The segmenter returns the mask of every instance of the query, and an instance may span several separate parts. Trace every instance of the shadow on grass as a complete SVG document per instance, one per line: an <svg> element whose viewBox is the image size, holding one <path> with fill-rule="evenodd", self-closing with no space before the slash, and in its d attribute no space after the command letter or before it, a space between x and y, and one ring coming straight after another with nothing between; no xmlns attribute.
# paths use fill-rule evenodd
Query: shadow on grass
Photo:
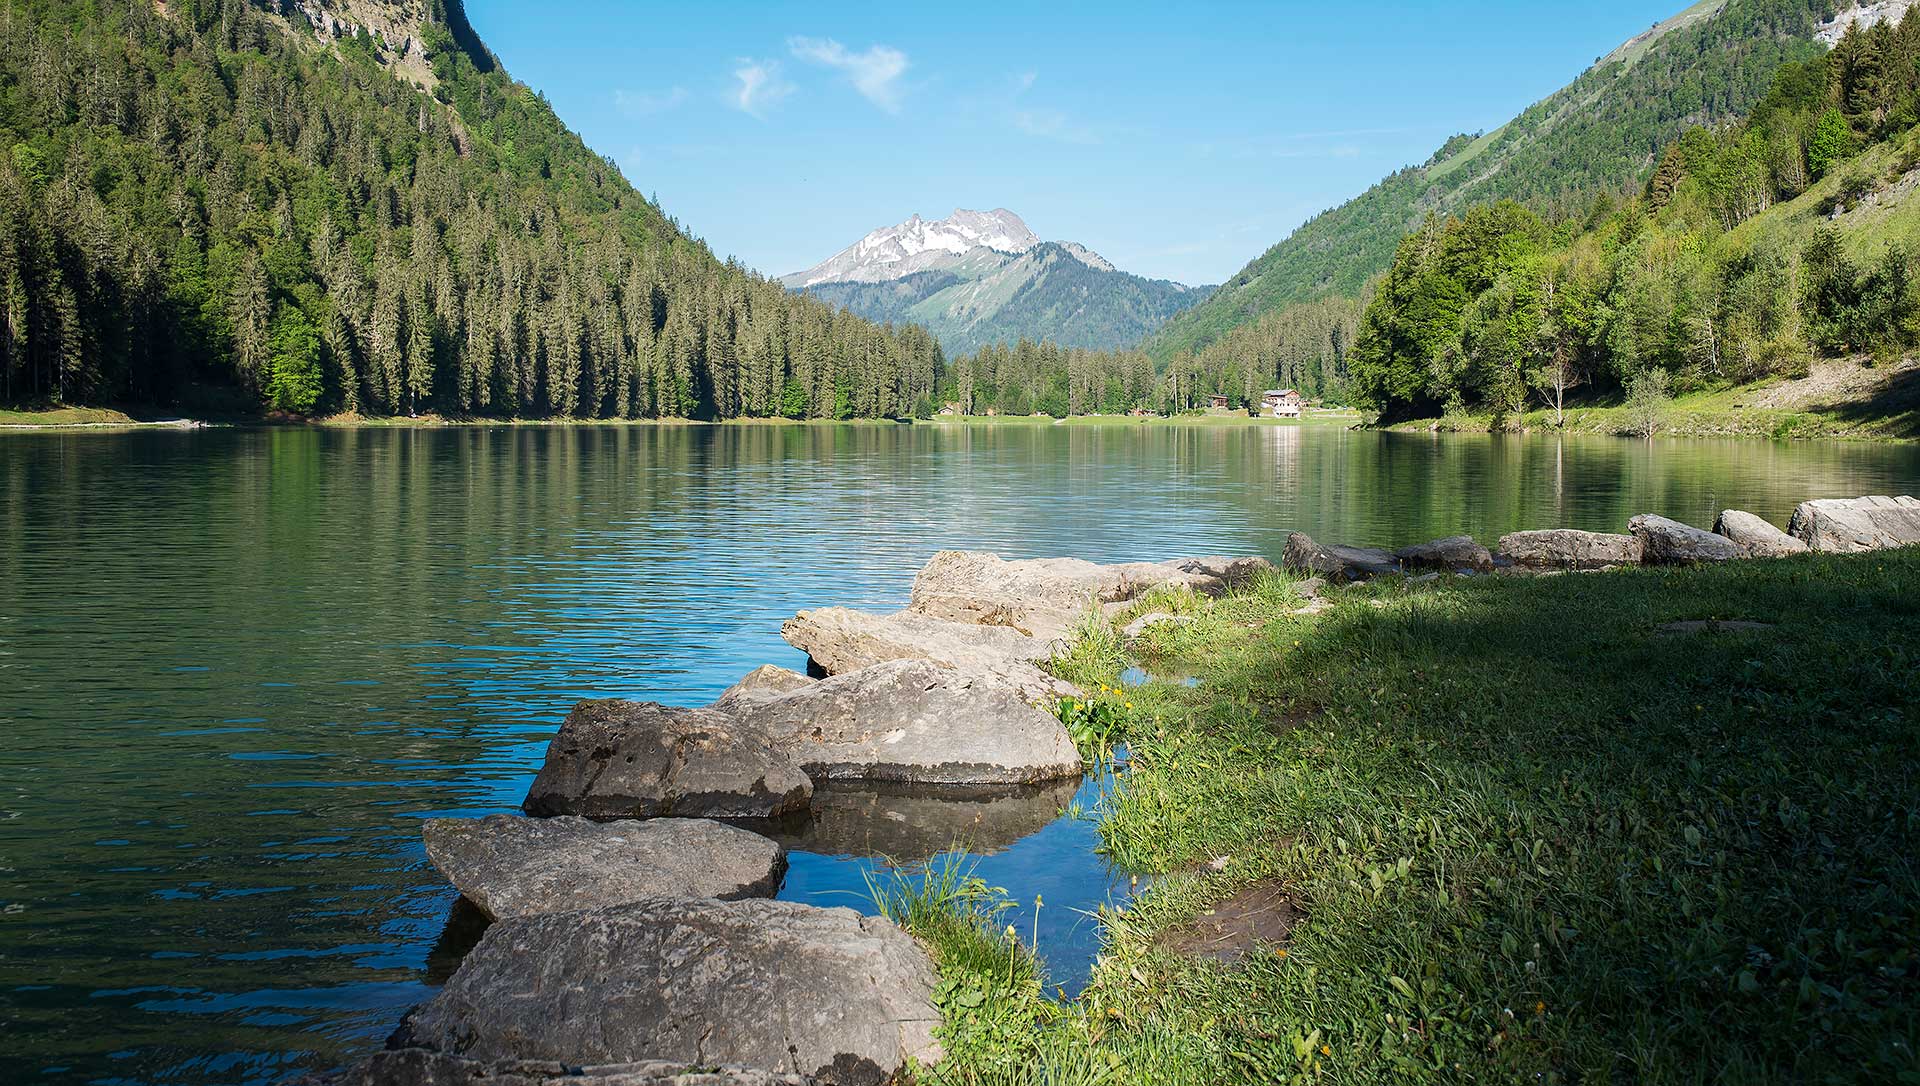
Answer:
<svg viewBox="0 0 1920 1086"><path fill-rule="evenodd" d="M1855 426L1872 427L1894 437L1920 439L1920 367L1912 367L1896 374L1880 390L1863 399L1814 406L1811 410Z"/></svg>
<svg viewBox="0 0 1920 1086"><path fill-rule="evenodd" d="M1311 627L1276 620L1248 644L1217 647L1192 730L1134 744L1134 777L1107 830L1118 853L1171 872L1216 855L1237 857L1218 887L1231 892L1236 870L1296 887L1305 908L1287 951L1232 971L1159 957L1143 981L1109 972L1092 991L1197 1038L1186 1059L1216 1052L1224 1071L1240 1053L1290 1067L1304 1058L1357 1082L1400 1078L1468 1081L1893 1082L1920 1070L1920 867L1920 551L1529 580L1485 579L1412 590L1390 585L1367 589ZM1320 707L1314 721L1276 737L1254 707L1295 699ZM1770 623L1772 628L1660 637L1667 623L1720 619Z"/></svg>

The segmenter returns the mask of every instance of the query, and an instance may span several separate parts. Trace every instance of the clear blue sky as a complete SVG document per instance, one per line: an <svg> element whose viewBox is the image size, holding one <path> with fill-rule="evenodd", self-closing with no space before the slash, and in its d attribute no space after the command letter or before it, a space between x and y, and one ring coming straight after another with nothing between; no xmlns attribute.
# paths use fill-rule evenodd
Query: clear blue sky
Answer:
<svg viewBox="0 0 1920 1086"><path fill-rule="evenodd" d="M1211 4L638 4L596 0L466 0L471 21L516 77L548 94L561 118L717 251L774 276L810 266L875 228L918 214L940 218L956 207L1014 209L1045 239L1083 242L1130 272L1194 283L1221 281L1315 213L1343 202L1400 166L1424 161L1450 133L1492 128L1569 81L1612 47L1687 5L1685 0L1645 0Z"/></svg>

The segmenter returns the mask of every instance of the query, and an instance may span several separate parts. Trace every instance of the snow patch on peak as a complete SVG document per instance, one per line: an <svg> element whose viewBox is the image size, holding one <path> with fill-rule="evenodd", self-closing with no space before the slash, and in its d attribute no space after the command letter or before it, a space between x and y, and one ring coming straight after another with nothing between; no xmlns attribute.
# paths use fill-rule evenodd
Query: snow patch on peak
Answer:
<svg viewBox="0 0 1920 1086"><path fill-rule="evenodd" d="M975 250L986 249L1005 254L1023 254L1041 241L1015 213L1001 207L988 212L957 209L945 220L925 220L916 213L897 225L872 231L858 242L811 269L782 277L781 282L789 287L804 288L832 282L884 282L945 266Z"/></svg>

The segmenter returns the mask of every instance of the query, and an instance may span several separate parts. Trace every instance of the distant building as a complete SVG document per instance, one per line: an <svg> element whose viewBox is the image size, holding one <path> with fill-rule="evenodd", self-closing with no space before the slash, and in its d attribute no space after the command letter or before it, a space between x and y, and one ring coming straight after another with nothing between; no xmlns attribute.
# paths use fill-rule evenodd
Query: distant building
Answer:
<svg viewBox="0 0 1920 1086"><path fill-rule="evenodd" d="M1297 419L1302 416L1303 400L1299 392L1293 389L1283 389L1265 391L1262 402L1263 411L1276 418L1290 418Z"/></svg>
<svg viewBox="0 0 1920 1086"><path fill-rule="evenodd" d="M957 416L962 414L962 405L957 402L946 402L938 413L943 416Z"/></svg>
<svg viewBox="0 0 1920 1086"><path fill-rule="evenodd" d="M1214 410L1226 410L1230 408L1230 401L1228 396L1224 395L1212 395L1210 398L1210 408Z"/></svg>

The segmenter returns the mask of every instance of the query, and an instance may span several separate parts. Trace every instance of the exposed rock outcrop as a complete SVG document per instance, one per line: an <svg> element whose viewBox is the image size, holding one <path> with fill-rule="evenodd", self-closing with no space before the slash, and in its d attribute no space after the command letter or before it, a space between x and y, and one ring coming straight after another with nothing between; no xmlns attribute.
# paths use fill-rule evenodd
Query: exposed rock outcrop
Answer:
<svg viewBox="0 0 1920 1086"><path fill-rule="evenodd" d="M730 706L749 700L776 697L807 687L817 680L792 670L771 665L763 665L748 674L721 694L711 708L725 712Z"/></svg>
<svg viewBox="0 0 1920 1086"><path fill-rule="evenodd" d="M572 814L601 819L668 817L767 819L806 808L812 785L798 764L762 732L741 725L733 715L707 709L672 708L650 703L590 701L575 706L552 741L524 805L528 815L545 816Z"/></svg>
<svg viewBox="0 0 1920 1086"><path fill-rule="evenodd" d="M1314 575L1339 583L1360 581L1401 572L1401 565L1393 554L1382 549L1319 544L1303 532L1289 534L1282 564L1290 571Z"/></svg>
<svg viewBox="0 0 1920 1086"><path fill-rule="evenodd" d="M1501 556L1515 565L1528 570L1596 570L1616 566L1641 564L1643 557L1643 544L1634 536L1590 532L1568 529L1514 532L1501 538L1498 549Z"/></svg>
<svg viewBox="0 0 1920 1086"><path fill-rule="evenodd" d="M1039 669L1036 664L1049 658L1057 645L1005 626L976 625L936 618L911 611L882 615L841 608L825 608L800 612L782 626L782 637L809 656L814 665L825 675L839 675L884 662L917 658L946 666L992 673L1017 685L1028 700L1079 694L1076 687Z"/></svg>
<svg viewBox="0 0 1920 1086"><path fill-rule="evenodd" d="M771 737L816 780L869 780L958 785L1011 785L1078 776L1081 760L1067 731L1052 714L1031 704L1016 685L988 673L943 667L926 660L896 660L829 678L780 697L743 702L732 709L742 726Z"/></svg>
<svg viewBox="0 0 1920 1086"><path fill-rule="evenodd" d="M1920 501L1910 496L1892 497L1872 496L1853 499L1822 499L1805 502L1796 508L1787 530L1815 551L1849 553L1920 545Z"/></svg>
<svg viewBox="0 0 1920 1086"><path fill-rule="evenodd" d="M1469 536L1456 536L1404 548L1394 553L1393 557L1406 569L1423 569L1480 574L1493 572L1494 566L1493 556L1489 550Z"/></svg>
<svg viewBox="0 0 1920 1086"><path fill-rule="evenodd" d="M1633 535L1642 545L1642 561L1652 564L1690 564L1729 561L1744 557L1742 549L1729 538L1656 515L1646 514L1630 519L1629 526Z"/></svg>
<svg viewBox="0 0 1920 1086"><path fill-rule="evenodd" d="M1158 586L1185 587L1202 594L1219 595L1273 567L1266 559L1205 557L1165 562L1103 565L1069 557L1009 561L984 552L943 551L936 554L918 574L912 592L910 609L922 615L970 624L1009 627L1048 642L1063 636L1081 615L1099 605L1128 601Z"/></svg>
<svg viewBox="0 0 1920 1086"><path fill-rule="evenodd" d="M411 1012L389 1046L429 1049L483 1062L527 1060L589 1065L664 1061L693 1067L733 1065L809 1075L828 1086L877 1086L892 1079L910 1057L931 1065L941 1054L932 1032L939 1019L931 1000L936 972L915 940L884 919L789 902L652 901L586 912L510 919L494 924L439 995Z"/></svg>
<svg viewBox="0 0 1920 1086"><path fill-rule="evenodd" d="M1731 540L1745 557L1782 557L1807 551L1806 543L1786 533L1771 523L1753 514L1737 510L1726 510L1721 513L1715 523L1714 532Z"/></svg>
<svg viewBox="0 0 1920 1086"><path fill-rule="evenodd" d="M776 894L787 864L783 848L760 835L712 821L679 818L601 823L571 816L540 820L498 814L482 819L431 819L422 828L430 862L467 898L492 919L578 911L643 900L766 897Z"/></svg>

